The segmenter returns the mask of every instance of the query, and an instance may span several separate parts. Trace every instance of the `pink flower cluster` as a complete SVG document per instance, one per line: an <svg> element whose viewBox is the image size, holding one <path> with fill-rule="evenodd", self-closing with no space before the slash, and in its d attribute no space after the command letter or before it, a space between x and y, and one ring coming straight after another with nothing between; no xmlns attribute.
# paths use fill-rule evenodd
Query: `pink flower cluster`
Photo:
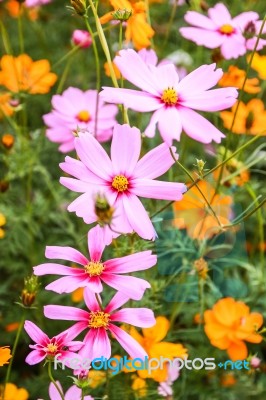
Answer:
<svg viewBox="0 0 266 400"><path fill-rule="evenodd" d="M211 49L220 48L221 53L225 59L237 58L243 55L249 50L253 50L255 46L262 24L257 13L252 11L244 12L233 18L226 7L223 3L219 3L208 10L208 17L194 11L188 11L184 17L186 22L194 27L183 27L179 29L182 36L194 42L198 45L202 45ZM260 38L257 46L257 50L261 50L266 44L266 40L261 38ZM262 33L266 33L266 24L265 26Z"/></svg>

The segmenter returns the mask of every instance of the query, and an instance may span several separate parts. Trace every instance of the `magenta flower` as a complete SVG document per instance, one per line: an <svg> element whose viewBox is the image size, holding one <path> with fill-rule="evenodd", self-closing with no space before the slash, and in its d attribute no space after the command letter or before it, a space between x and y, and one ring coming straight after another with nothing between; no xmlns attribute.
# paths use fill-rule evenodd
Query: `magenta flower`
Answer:
<svg viewBox="0 0 266 400"><path fill-rule="evenodd" d="M150 240L155 238L156 233L149 217L145 209L137 196L149 198L171 200L182 200L182 195L186 190L186 186L181 183L173 183L153 180L157 177L165 173L174 162L168 147L164 144L156 147L139 160L141 145L141 135L139 130L126 125L115 125L111 147L111 159L93 136L80 133L79 137L75 139L75 147L80 161L67 157L64 164L59 164L63 170L78 179L63 177L59 181L71 190L84 193L68 206L68 211L75 211L77 215L83 217L86 223L96 222L94 208L90 205L97 192L104 191L108 197L110 204L117 210L116 231L123 233L128 233L134 231L143 238Z"/></svg>
<svg viewBox="0 0 266 400"><path fill-rule="evenodd" d="M257 39L256 36L258 34L261 27L262 21L258 21L259 15L254 11L244 12L233 18L224 4L218 3L213 8L209 8L208 13L208 17L201 14L195 11L189 11L186 13L184 18L187 22L195 27L186 27L180 28L181 35L187 39L191 40L198 45L202 45L211 49L220 48L222 56L226 59L237 58L246 53L247 49L253 50ZM257 50L260 50L266 44L266 40L260 39L259 41Z"/></svg>
<svg viewBox="0 0 266 400"><path fill-rule="evenodd" d="M145 280L131 276L119 275L147 269L155 265L157 261L157 257L150 251L144 251L119 258L103 261L101 260L105 245L102 229L98 226L89 232L88 237L88 245L90 257L89 259L84 256L78 251L70 247L48 246L45 254L47 258L54 259L59 258L77 263L83 268L72 268L57 264L50 263L41 265L34 267L34 274L38 276L52 274L65 276L46 286L46 290L52 290L58 293L69 293L80 287L85 287L95 293L99 293L103 291L102 282L103 282L117 290L122 292L130 298L137 300L141 299L146 289L150 288L150 284Z"/></svg>
<svg viewBox="0 0 266 400"><path fill-rule="evenodd" d="M96 358L103 357L109 359L111 355L111 344L107 332L109 331L112 335L132 358L144 358L147 354L137 341L131 337L128 333L114 324L114 322L120 322L146 328L154 326L156 321L152 310L145 308L125 308L118 311L115 311L126 303L130 299L122 293L119 292L113 297L108 305L103 309L96 300L95 294L85 290L84 299L89 311L82 310L74 307L51 305L44 306L44 315L49 318L57 320L62 320L79 321L70 328L72 332L76 331L76 336L86 329L90 328L84 339L84 345L79 352L79 356L92 360Z"/></svg>
<svg viewBox="0 0 266 400"><path fill-rule="evenodd" d="M47 4L51 2L53 0L26 0L25 3L26 6L29 7L35 7Z"/></svg>
<svg viewBox="0 0 266 400"><path fill-rule="evenodd" d="M80 30L76 29L78 30L74 30L72 36L72 40L74 44L79 46L84 49L90 47L92 43L92 39L90 33L84 30Z"/></svg>
<svg viewBox="0 0 266 400"><path fill-rule="evenodd" d="M217 83L223 74L221 69L215 70L215 64L202 66L186 76L180 81L174 65L168 64L155 67L146 65L140 56L133 49L119 51L119 55L115 57L114 61L124 78L139 87L143 91L138 91L130 89L105 87L99 96L106 101L112 103L123 104L127 107L139 112L146 112L155 111L145 132L148 137L154 137L157 122L161 137L168 145L172 144L173 139L180 140L182 129L192 138L203 143L209 143L213 140L219 144L224 135L208 121L193 110L208 111L219 111L232 106L236 102L237 92L236 88L223 88L212 90L208 90Z"/></svg>
<svg viewBox="0 0 266 400"><path fill-rule="evenodd" d="M98 112L96 117L96 111L97 91L93 90L83 91L77 88L70 87L60 95L54 95L52 98L53 111L43 116L43 119L48 128L45 135L53 142L60 143L59 150L64 153L74 149L74 138L77 130L85 130L96 137L99 142L104 142L110 139L112 135L112 130L116 122L115 117L118 111L117 107L113 105L108 105L104 104L103 100L99 98ZM96 124L97 126L97 131L95 134ZM96 123L97 116L97 125Z"/></svg>
<svg viewBox="0 0 266 400"><path fill-rule="evenodd" d="M40 328L36 326L33 322L26 320L24 325L24 329L30 337L36 344L28 346L34 350L30 352L25 361L29 364L32 365L36 364L42 361L46 358L52 361L56 355L58 360L62 361L66 358L72 358L77 356L75 352L79 350L83 346L83 342L77 341L71 341L77 336L75 330L69 329L50 339Z"/></svg>
<svg viewBox="0 0 266 400"><path fill-rule="evenodd" d="M64 396L64 400L81 400L82 398L82 390L76 386L72 385L67 391ZM49 386L49 394L50 400L61 400L61 397L57 389L53 383L51 382ZM57 385L62 393L63 393L63 389L59 381L56 381ZM93 397L89 396L85 396L83 400L94 400ZM37 400L41 400L43 399L39 399Z"/></svg>

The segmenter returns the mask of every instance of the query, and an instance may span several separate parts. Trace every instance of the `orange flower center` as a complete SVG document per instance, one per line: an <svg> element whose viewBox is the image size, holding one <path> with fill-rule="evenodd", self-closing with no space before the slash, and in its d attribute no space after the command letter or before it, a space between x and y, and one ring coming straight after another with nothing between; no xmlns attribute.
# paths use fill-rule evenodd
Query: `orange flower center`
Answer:
<svg viewBox="0 0 266 400"><path fill-rule="evenodd" d="M90 114L87 110L83 110L79 112L76 117L80 122L88 122L90 119Z"/></svg>
<svg viewBox="0 0 266 400"><path fill-rule="evenodd" d="M116 175L113 179L112 183L112 187L118 191L119 192L123 192L127 190L129 183L127 178L123 175Z"/></svg>
<svg viewBox="0 0 266 400"><path fill-rule="evenodd" d="M88 326L90 328L94 328L94 329L98 328L102 328L108 329L110 317L110 314L106 313L102 311L98 311L94 312L90 312L90 316Z"/></svg>
<svg viewBox="0 0 266 400"><path fill-rule="evenodd" d="M164 90L162 95L161 98L161 99L165 104L170 105L174 105L176 104L178 100L178 96L176 90L172 88L168 88Z"/></svg>
<svg viewBox="0 0 266 400"><path fill-rule="evenodd" d="M220 32L224 34L229 35L234 32L234 28L232 26L228 24L225 24L221 26L219 30L220 30Z"/></svg>
<svg viewBox="0 0 266 400"><path fill-rule="evenodd" d="M95 276L100 276L104 269L105 268L103 263L99 262L95 262L91 261L84 267L86 272L88 273L90 277Z"/></svg>
<svg viewBox="0 0 266 400"><path fill-rule="evenodd" d="M56 344L50 343L47 345L47 351L51 354L55 354L57 352L58 348L58 346Z"/></svg>

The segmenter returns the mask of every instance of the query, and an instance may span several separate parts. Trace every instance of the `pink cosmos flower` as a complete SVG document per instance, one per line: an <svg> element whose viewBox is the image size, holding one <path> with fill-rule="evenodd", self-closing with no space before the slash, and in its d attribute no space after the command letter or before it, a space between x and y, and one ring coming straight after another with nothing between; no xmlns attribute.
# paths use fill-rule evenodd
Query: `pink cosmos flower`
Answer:
<svg viewBox="0 0 266 400"><path fill-rule="evenodd" d="M191 40L197 44L211 49L220 48L222 56L226 59L237 58L246 53L247 49L253 50L257 39L256 36L259 32L261 27L262 21L258 21L259 16L255 11L244 12L233 18L224 4L218 3L213 8L209 8L208 13L208 17L201 14L195 11L189 11L186 13L184 18L187 22L195 27L186 27L180 28L181 35L187 39ZM260 50L266 44L266 40L260 39L257 50ZM265 26L264 32L265 34L266 27Z"/></svg>
<svg viewBox="0 0 266 400"><path fill-rule="evenodd" d="M138 91L130 89L105 87L99 96L106 101L112 103L123 104L127 107L139 112L146 112L155 111L145 132L148 137L154 137L157 122L161 137L168 145L172 144L173 139L180 140L182 129L192 138L203 143L209 143L213 140L219 144L224 135L208 121L193 110L208 111L218 111L230 107L236 102L237 90L229 87L220 89L208 90L218 82L223 74L222 69L215 69L216 64L202 66L186 76L180 81L174 65L170 64L158 66L146 65L138 54L133 49L119 51L119 55L115 57L114 61L124 78L139 87L143 91Z"/></svg>
<svg viewBox="0 0 266 400"><path fill-rule="evenodd" d="M50 274L63 275L66 277L61 278L46 286L45 290L52 290L58 293L69 293L80 287L85 287L95 293L99 293L103 291L102 282L103 282L117 290L122 292L132 299L139 300L141 299L146 289L150 288L150 284L145 280L131 276L119 275L147 269L155 265L157 261L157 257L150 251L144 251L119 258L103 261L101 259L106 244L104 240L104 235L101 228L98 226L93 230L88 233L88 245L90 257L89 259L73 248L69 247L50 246L46 247L46 257L54 259L59 258L77 263L83 268L72 268L57 264L52 263L44 264L34 267L34 274L38 276Z"/></svg>
<svg viewBox="0 0 266 400"><path fill-rule="evenodd" d="M103 357L109 359L111 355L111 344L107 332L109 331L112 335L132 358L144 358L147 354L137 341L131 337L128 333L114 324L114 322L120 322L133 325L139 327L151 327L155 325L155 318L152 310L145 308L125 308L118 311L115 311L126 303L130 299L122 293L119 292L113 297L108 305L104 308L100 307L94 294L86 290L84 296L84 300L89 310L87 311L73 307L52 305L44 306L44 315L49 318L59 320L79 321L69 329L76 332L76 336L86 329L90 328L84 339L84 345L79 352L80 357L92 359Z"/></svg>
<svg viewBox="0 0 266 400"><path fill-rule="evenodd" d="M46 358L53 360L56 355L58 355L57 359L62 361L66 358L70 358L76 357L75 351L78 351L83 346L83 342L77 341L73 341L71 340L77 336L75 331L69 329L50 339L40 328L36 326L33 322L26 320L24 325L24 329L30 337L36 344L28 346L34 350L30 352L25 361L29 364L32 365L36 364L42 361Z"/></svg>
<svg viewBox="0 0 266 400"><path fill-rule="evenodd" d="M149 198L171 200L181 200L186 188L185 184L159 181L153 179L163 174L173 165L174 161L166 144L162 144L149 152L139 160L141 145L141 134L137 128L126 125L115 125L111 147L111 159L93 136L81 133L75 140L75 147L80 161L67 157L64 164L59 164L63 170L78 179L63 177L59 181L69 189L83 194L67 207L69 211L75 211L77 215L83 217L86 223L96 222L94 209L90 206L97 191L104 191L108 197L110 203L117 211L116 228L118 232L129 233L134 230L141 237L148 240L155 239L156 233L149 217L138 196Z"/></svg>
<svg viewBox="0 0 266 400"><path fill-rule="evenodd" d="M74 135L79 129L88 131L87 135L91 134L95 136L99 142L104 142L110 139L112 135L112 129L116 123L115 117L118 112L117 106L104 104L103 100L99 98L98 113L96 116L97 91L93 90L83 91L77 88L70 87L60 95L54 95L52 98L53 111L43 116L43 120L48 127L46 134L49 140L61 144L59 150L64 153L74 149ZM97 127L97 133L95 131Z"/></svg>
<svg viewBox="0 0 266 400"><path fill-rule="evenodd" d="M64 400L81 400L82 396L82 390L76 386L72 385L67 391L64 396ZM61 397L57 389L53 383L51 382L49 386L49 394L50 400L61 400ZM59 381L56 381L57 385L63 394L63 389ZM89 396L85 396L83 400L94 400L93 397ZM37 400L41 400L43 399L39 399Z"/></svg>
<svg viewBox="0 0 266 400"><path fill-rule="evenodd" d="M74 30L72 36L72 40L75 45L79 45L80 47L84 49L90 47L92 43L92 39L90 33L84 30L80 30L76 29L78 30Z"/></svg>
<svg viewBox="0 0 266 400"><path fill-rule="evenodd" d="M168 375L166 381L161 382L158 387L158 394L164 397L173 396L173 391L172 387L173 383L177 380L180 374L179 366L178 362L175 361L178 361L174 359L168 367Z"/></svg>

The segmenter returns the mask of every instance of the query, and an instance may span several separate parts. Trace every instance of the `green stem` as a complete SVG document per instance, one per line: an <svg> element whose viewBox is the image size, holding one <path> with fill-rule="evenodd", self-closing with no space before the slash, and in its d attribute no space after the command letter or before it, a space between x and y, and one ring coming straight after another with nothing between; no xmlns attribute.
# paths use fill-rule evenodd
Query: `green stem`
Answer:
<svg viewBox="0 0 266 400"><path fill-rule="evenodd" d="M67 62L64 69L57 87L56 93L58 94L62 92L65 82L67 78L72 61L72 58L69 58Z"/></svg>
<svg viewBox="0 0 266 400"><path fill-rule="evenodd" d="M229 228L233 226L237 225L247 219L253 214L257 211L266 203L266 199L263 200L263 201L256 206L253 210L248 213L242 218L231 224L225 225L223 225L223 228ZM262 215L261 216L262 218Z"/></svg>
<svg viewBox="0 0 266 400"><path fill-rule="evenodd" d="M257 140L261 137L261 134L258 135L254 136L253 138L243 145L237 150L233 153L232 153L230 157L223 161L221 163L214 167L204 174L202 178L199 178L194 181L187 189L188 192L193 186L200 181L205 178L230 160L242 151L251 144ZM156 216L162 212L174 203L176 201L170 201L164 206L153 214L151 217L152 218ZM261 132L264 133L264 132L265 131Z"/></svg>
<svg viewBox="0 0 266 400"><path fill-rule="evenodd" d="M16 351L19 341L19 340L25 320L25 311L24 309L22 315L21 319L17 332L14 343L12 351L12 357L9 363L6 374L4 387L3 391L3 395L5 393L5 389L6 385L9 381L13 363Z"/></svg>
<svg viewBox="0 0 266 400"><path fill-rule="evenodd" d="M48 375L51 382L53 383L57 390L62 400L65 400L64 394L62 392L60 388L53 377L52 372L52 366L51 368L52 362L49 361L48 364Z"/></svg>
<svg viewBox="0 0 266 400"><path fill-rule="evenodd" d="M96 68L96 86L97 92L96 103L95 122L94 133L96 139L97 137L97 130L98 120L99 100L99 93L101 85L101 72L100 68L99 55L95 39L91 28L89 24L87 16L84 17L86 25L86 26L91 36L92 40L92 44L94 53Z"/></svg>
<svg viewBox="0 0 266 400"><path fill-rule="evenodd" d="M175 161L176 164L180 166L182 170L186 173L195 185L198 190L205 201L210 211L213 215L217 222L220 227L222 227L221 223L215 212L211 206L210 202L208 200L198 185L196 181L192 176L181 163L177 160L176 160L173 152L170 146L170 152L172 157Z"/></svg>
<svg viewBox="0 0 266 400"><path fill-rule="evenodd" d="M173 5L169 21L168 23L166 32L165 37L163 44L163 49L166 45L168 40L172 25L173 25L174 20L176 13L178 0L175 0L174 5Z"/></svg>
<svg viewBox="0 0 266 400"><path fill-rule="evenodd" d="M21 2L19 6L18 23L18 32L19 38L20 54L23 54L24 52L24 41L23 34L22 17L22 4Z"/></svg>

